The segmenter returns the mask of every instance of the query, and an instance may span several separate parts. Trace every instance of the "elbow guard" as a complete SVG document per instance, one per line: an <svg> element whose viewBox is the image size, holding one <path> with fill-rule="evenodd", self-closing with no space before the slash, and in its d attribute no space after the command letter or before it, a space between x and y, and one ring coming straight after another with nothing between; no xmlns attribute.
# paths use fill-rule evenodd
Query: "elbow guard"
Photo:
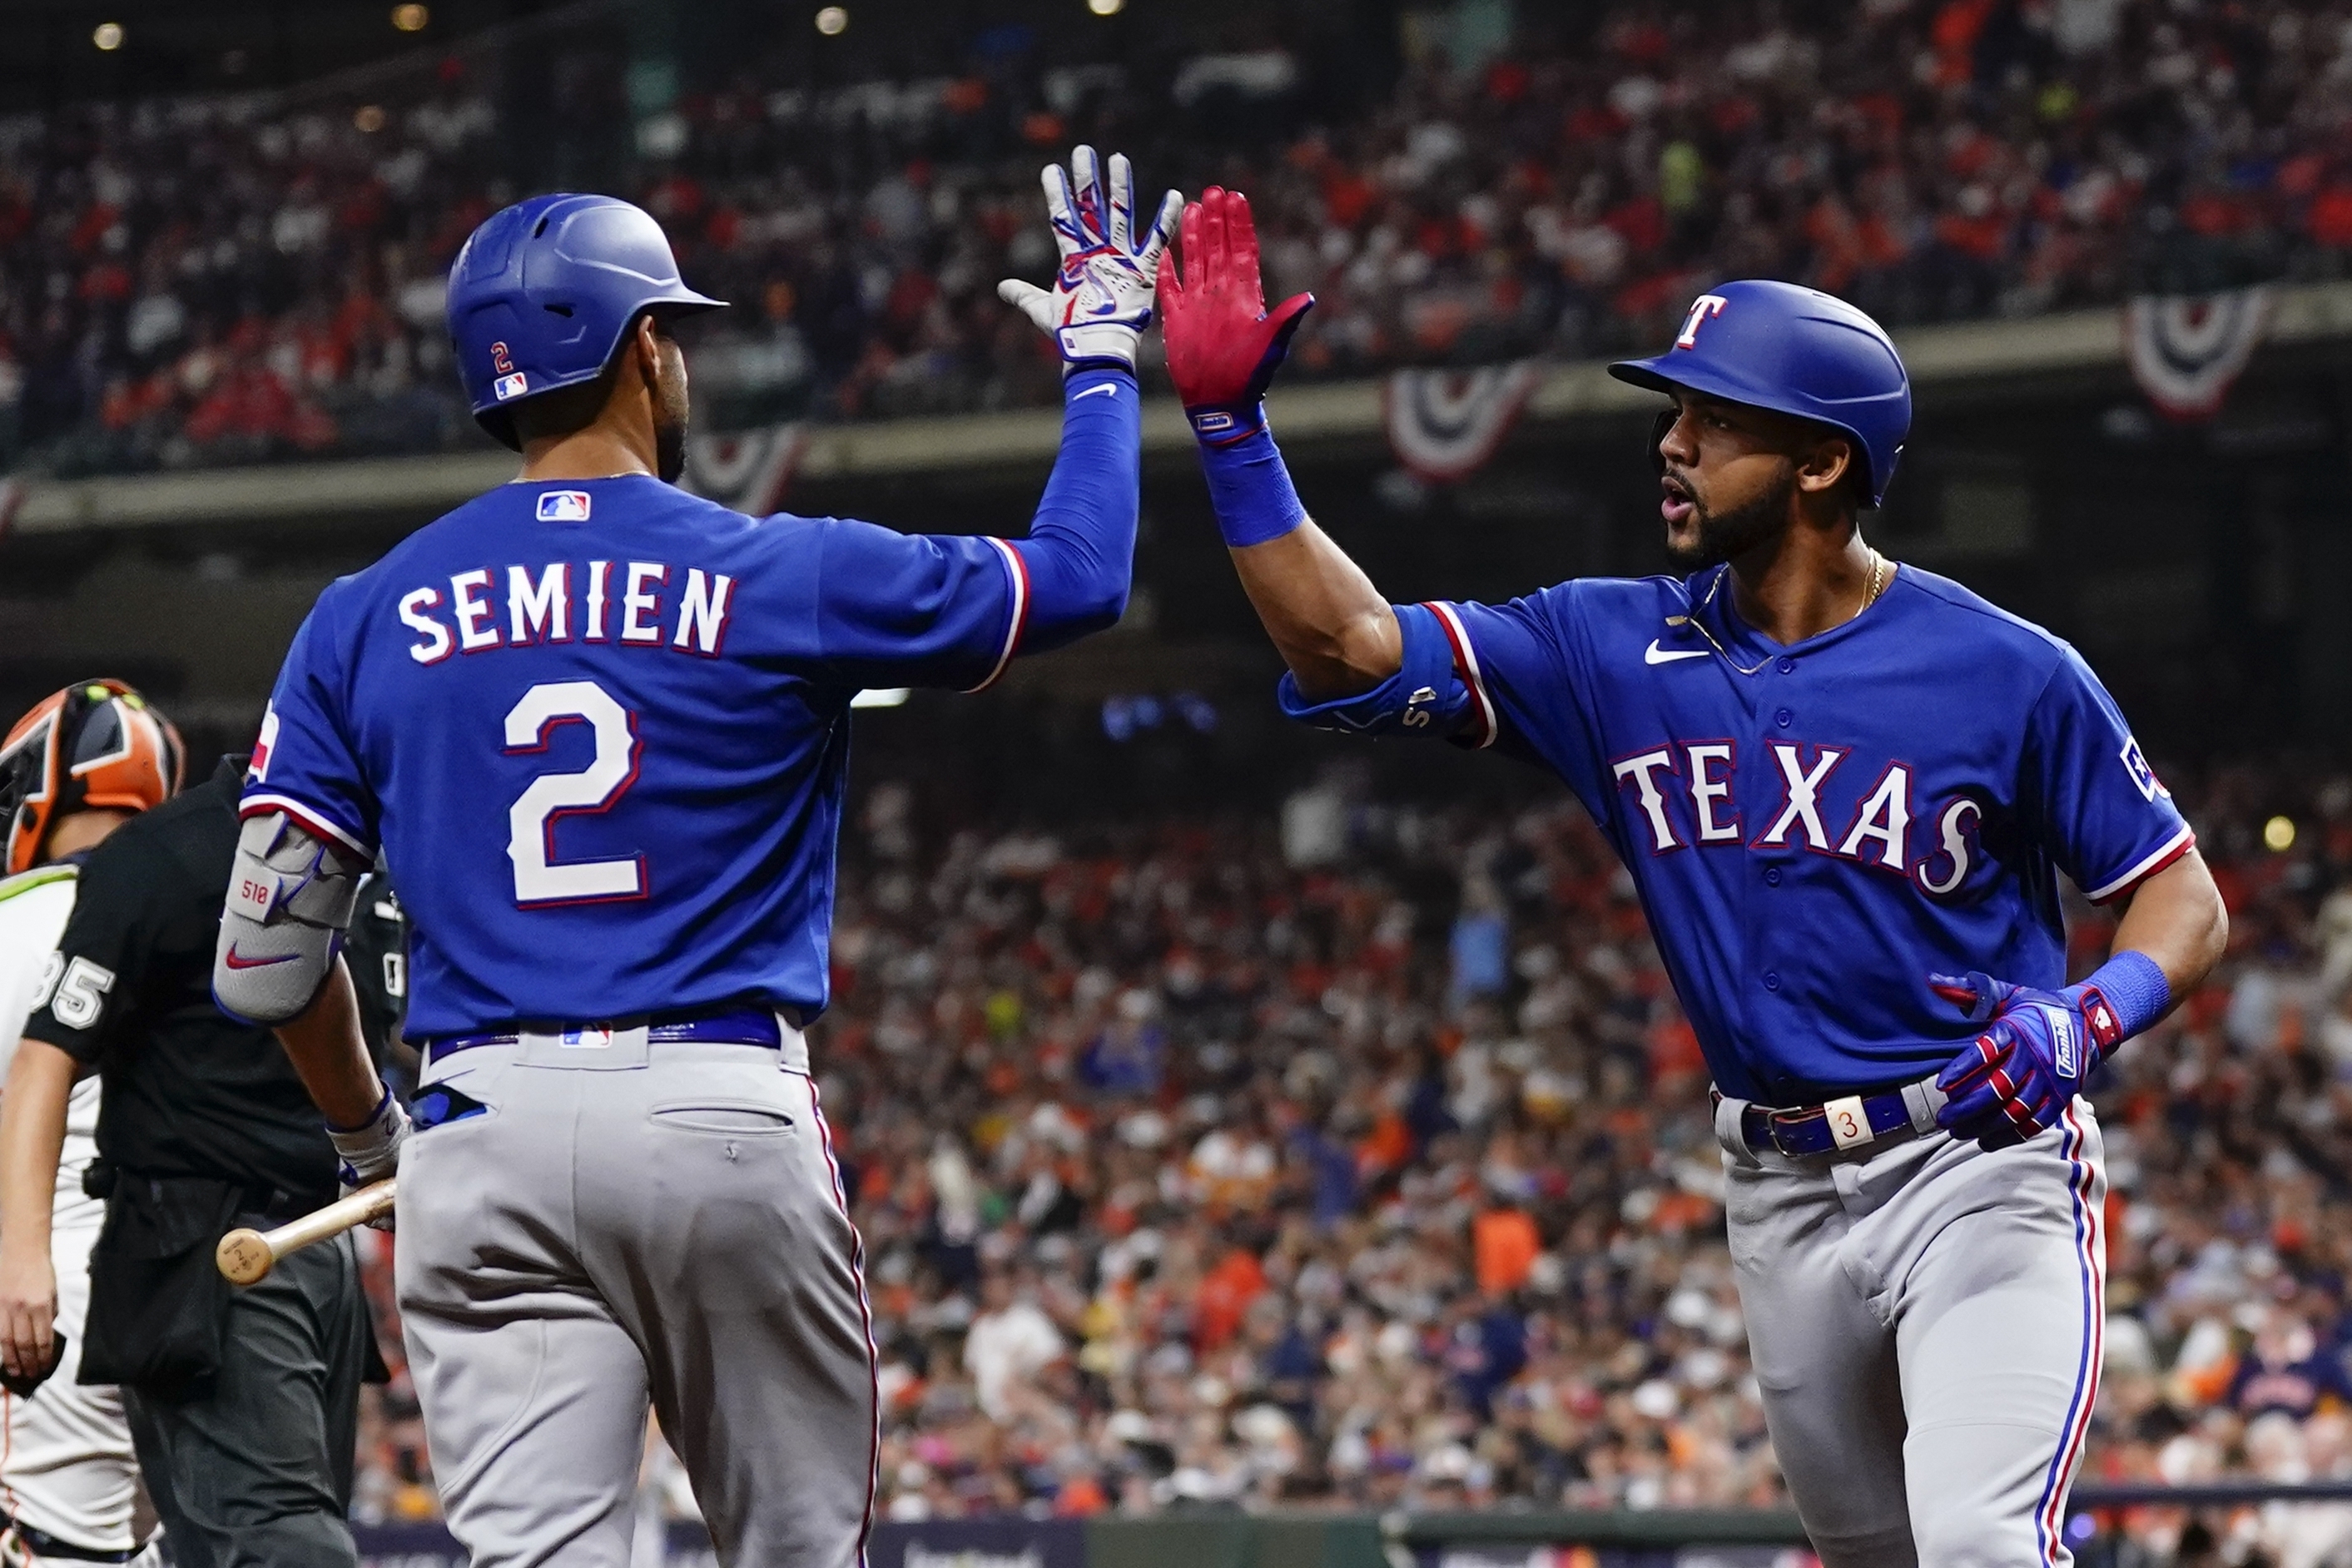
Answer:
<svg viewBox="0 0 2352 1568"><path fill-rule="evenodd" d="M1356 734L1452 737L1474 705L1472 695L1455 670L1451 646L1431 608L1419 605L1395 606L1403 647L1400 671L1368 692L1312 704L1302 696L1293 677L1286 672L1277 686L1277 700L1286 716L1318 728Z"/></svg>
<svg viewBox="0 0 2352 1568"><path fill-rule="evenodd" d="M270 1027L289 1022L307 1009L330 973L353 911L363 865L353 865L341 847L313 836L281 811L249 817L242 826L216 949L213 987L216 1005L233 1016Z"/></svg>

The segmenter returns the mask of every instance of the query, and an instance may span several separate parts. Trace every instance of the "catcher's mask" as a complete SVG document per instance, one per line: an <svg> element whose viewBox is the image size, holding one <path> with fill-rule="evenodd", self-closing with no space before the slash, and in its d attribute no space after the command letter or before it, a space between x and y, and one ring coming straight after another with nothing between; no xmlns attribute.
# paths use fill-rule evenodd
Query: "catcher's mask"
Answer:
<svg viewBox="0 0 2352 1568"><path fill-rule="evenodd" d="M182 786L185 751L175 728L134 689L119 679L102 679L73 684L46 699L17 721L0 744L0 810L6 823L5 874L19 874L37 864L54 824L75 812L94 808L144 811L171 797Z"/></svg>

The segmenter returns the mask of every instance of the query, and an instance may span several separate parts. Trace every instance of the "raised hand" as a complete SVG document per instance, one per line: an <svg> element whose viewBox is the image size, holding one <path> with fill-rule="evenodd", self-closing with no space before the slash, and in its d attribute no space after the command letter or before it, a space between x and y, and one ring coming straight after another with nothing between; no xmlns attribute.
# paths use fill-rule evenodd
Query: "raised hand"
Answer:
<svg viewBox="0 0 2352 1568"><path fill-rule="evenodd" d="M1210 446L1232 445L1265 427L1262 400L1274 374L1286 355L1289 342L1315 300L1302 292L1267 311L1263 295L1257 239L1247 200L1242 194L1213 186L1183 211L1181 231L1182 276L1179 276L1176 252L1161 257L1159 266L1164 342L1170 373L1198 438Z"/></svg>
<svg viewBox="0 0 2352 1568"><path fill-rule="evenodd" d="M1076 147L1068 169L1048 164L1041 178L1061 260L1051 290L1014 279L999 284L999 298L1023 310L1040 329L1055 338L1067 371L1106 365L1135 370L1140 331L1152 321L1159 268L1182 205L1178 192L1167 191L1149 226L1136 231L1132 172L1125 155L1110 156L1106 184L1093 147Z"/></svg>

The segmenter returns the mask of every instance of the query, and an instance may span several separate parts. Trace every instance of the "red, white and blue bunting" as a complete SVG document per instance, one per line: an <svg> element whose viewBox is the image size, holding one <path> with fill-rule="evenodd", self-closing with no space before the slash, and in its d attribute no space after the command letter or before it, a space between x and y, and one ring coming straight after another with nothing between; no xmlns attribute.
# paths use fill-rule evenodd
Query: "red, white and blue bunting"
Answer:
<svg viewBox="0 0 2352 1568"><path fill-rule="evenodd" d="M805 426L797 422L734 434L688 437L684 486L694 493L755 518L778 510L808 439Z"/></svg>
<svg viewBox="0 0 2352 1568"><path fill-rule="evenodd" d="M2146 296L2127 301L2123 311L2126 355L2134 378L2151 403L2168 418L2183 421L2203 420L2215 415L2263 336L2271 320L2272 301L2268 288L2257 287L2210 295L2181 297Z"/></svg>
<svg viewBox="0 0 2352 1568"><path fill-rule="evenodd" d="M1493 457L1542 378L1542 368L1532 361L1466 371L1406 370L1391 374L1383 384L1383 420L1389 442L1399 462L1418 479L1433 483L1452 482L1475 472Z"/></svg>

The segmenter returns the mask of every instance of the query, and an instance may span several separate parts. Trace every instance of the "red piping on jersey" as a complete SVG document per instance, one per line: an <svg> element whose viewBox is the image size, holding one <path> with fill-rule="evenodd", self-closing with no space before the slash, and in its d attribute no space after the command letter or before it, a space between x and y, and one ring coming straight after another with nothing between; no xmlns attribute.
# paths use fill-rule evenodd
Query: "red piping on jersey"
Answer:
<svg viewBox="0 0 2352 1568"><path fill-rule="evenodd" d="M1000 552L1007 564L1013 600L1006 639L995 665L982 680L966 690L968 695L984 691L1000 679L1015 655L1026 626L1031 598L1029 580L1025 563L1019 552L1006 541L991 536L986 541Z"/></svg>
<svg viewBox="0 0 2352 1568"><path fill-rule="evenodd" d="M1423 605L1435 616L1451 646L1454 667L1471 691L1482 728L1473 749L1484 749L1492 745L1498 737L1499 727L1496 708L1486 688L1467 632L1451 605L1433 601Z"/></svg>
<svg viewBox="0 0 2352 1568"><path fill-rule="evenodd" d="M238 816L241 820L273 810L283 812L315 837L332 840L372 864L374 858L373 850L364 846L349 832L335 826L315 809L280 795L265 794L246 796L239 805Z"/></svg>
<svg viewBox="0 0 2352 1568"><path fill-rule="evenodd" d="M2105 906L2124 898L2147 880L2179 861L2196 847L2193 828L2184 826L2175 838L2141 865L2125 873L2120 879L2097 891L2084 895L2094 903Z"/></svg>

